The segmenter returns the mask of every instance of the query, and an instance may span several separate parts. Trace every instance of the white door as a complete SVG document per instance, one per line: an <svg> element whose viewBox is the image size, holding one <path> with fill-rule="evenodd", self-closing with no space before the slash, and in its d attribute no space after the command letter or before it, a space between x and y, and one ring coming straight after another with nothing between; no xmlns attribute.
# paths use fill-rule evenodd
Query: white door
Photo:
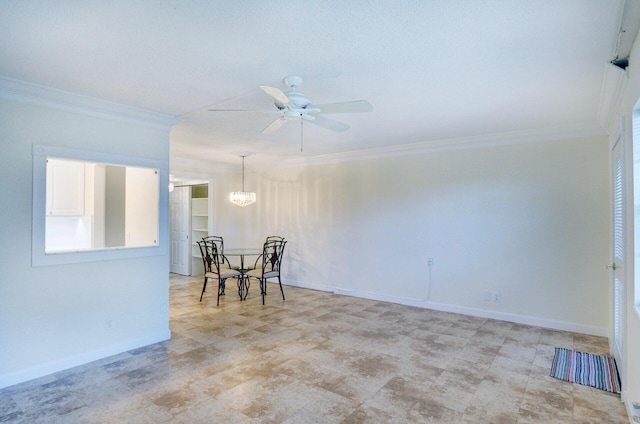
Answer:
<svg viewBox="0 0 640 424"><path fill-rule="evenodd" d="M613 219L612 228L613 232L612 237L613 246L612 251L612 262L608 266L612 272L612 325L611 352L616 360L619 369L624 370L625 320L626 284L624 271L626 219L625 212L625 173L623 143L622 137L618 137L611 153L612 164L611 168L612 176L612 215Z"/></svg>
<svg viewBox="0 0 640 424"><path fill-rule="evenodd" d="M190 234L190 213L191 186L176 187L171 193L170 222L170 259L171 257L170 268L171 272L183 275L190 275L191 253L189 232Z"/></svg>

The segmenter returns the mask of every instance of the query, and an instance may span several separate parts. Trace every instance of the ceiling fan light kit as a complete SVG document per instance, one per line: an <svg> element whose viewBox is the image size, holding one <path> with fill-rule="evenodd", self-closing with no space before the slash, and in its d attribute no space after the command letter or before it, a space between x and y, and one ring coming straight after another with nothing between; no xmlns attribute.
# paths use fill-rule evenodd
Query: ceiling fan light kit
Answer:
<svg viewBox="0 0 640 424"><path fill-rule="evenodd" d="M246 192L244 186L244 160L247 155L242 156L242 186L241 191L231 192L230 195L230 200L232 203L241 207L245 207L256 202L256 192Z"/></svg>

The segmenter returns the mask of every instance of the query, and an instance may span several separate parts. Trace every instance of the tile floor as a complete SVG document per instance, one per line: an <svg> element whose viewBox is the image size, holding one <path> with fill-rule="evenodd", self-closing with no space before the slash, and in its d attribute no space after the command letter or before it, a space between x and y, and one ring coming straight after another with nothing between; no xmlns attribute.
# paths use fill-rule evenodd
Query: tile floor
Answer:
<svg viewBox="0 0 640 424"><path fill-rule="evenodd" d="M25 423L457 423L629 423L620 397L589 387L559 381L548 376L555 346L573 348L594 353L607 353L607 339L584 335L289 287L285 287L286 301L282 301L276 285L270 285L267 305L263 307L255 285L245 303L229 292L216 308L215 290L211 287L200 304L201 279L171 275L170 322L173 339L0 390L0 422Z"/></svg>

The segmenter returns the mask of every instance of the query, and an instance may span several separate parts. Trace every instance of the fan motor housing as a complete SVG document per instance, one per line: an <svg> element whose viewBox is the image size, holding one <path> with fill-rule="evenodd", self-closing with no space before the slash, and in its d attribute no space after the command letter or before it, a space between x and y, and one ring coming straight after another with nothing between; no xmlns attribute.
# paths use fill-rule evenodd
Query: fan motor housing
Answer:
<svg viewBox="0 0 640 424"><path fill-rule="evenodd" d="M311 100L307 99L305 95L299 92L295 91L289 91L285 93L286 95L296 108L303 109L310 105L311 105Z"/></svg>

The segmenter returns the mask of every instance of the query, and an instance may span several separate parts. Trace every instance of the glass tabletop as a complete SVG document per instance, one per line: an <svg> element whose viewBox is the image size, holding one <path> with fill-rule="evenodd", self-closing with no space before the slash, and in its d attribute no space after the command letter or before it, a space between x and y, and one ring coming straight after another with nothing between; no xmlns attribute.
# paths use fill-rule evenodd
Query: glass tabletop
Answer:
<svg viewBox="0 0 640 424"><path fill-rule="evenodd" d="M236 256L255 255L259 255L263 253L263 250L260 248L235 248L233 249L225 249L224 251L224 255L227 256Z"/></svg>

